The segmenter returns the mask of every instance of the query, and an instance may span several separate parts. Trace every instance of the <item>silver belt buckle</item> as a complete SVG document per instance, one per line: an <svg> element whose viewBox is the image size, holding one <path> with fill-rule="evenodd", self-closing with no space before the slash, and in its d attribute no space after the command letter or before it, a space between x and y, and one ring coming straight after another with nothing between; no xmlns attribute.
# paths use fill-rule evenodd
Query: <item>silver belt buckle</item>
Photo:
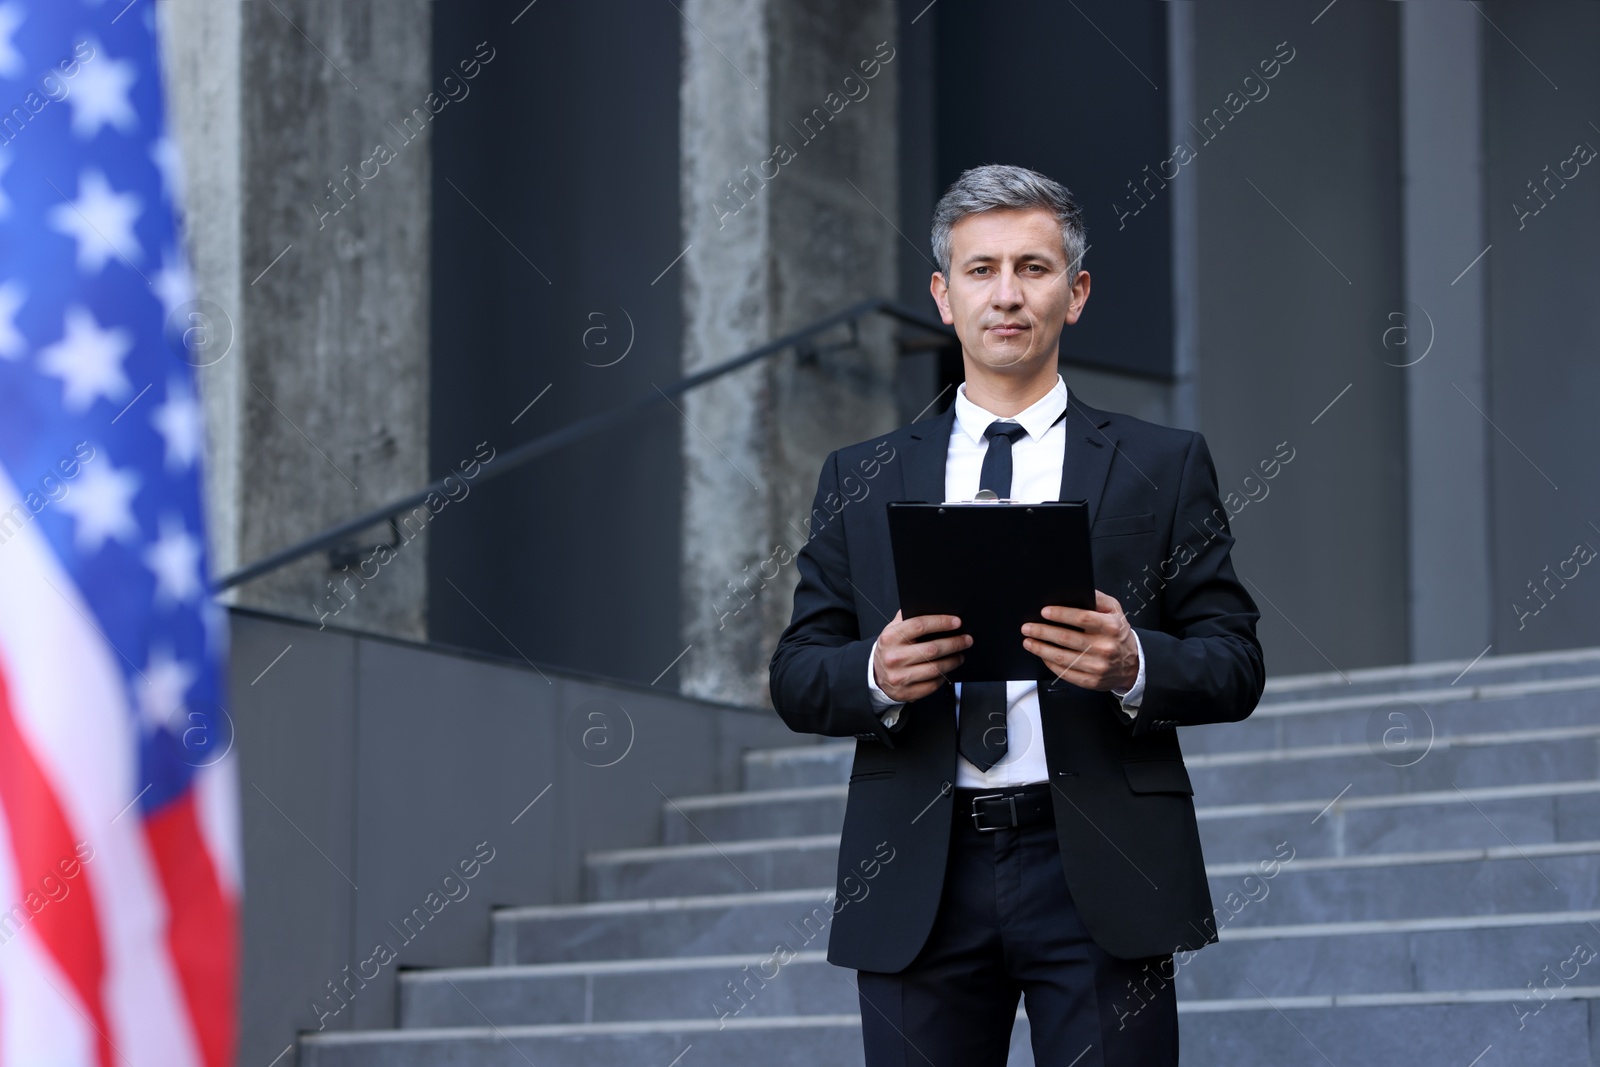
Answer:
<svg viewBox="0 0 1600 1067"><path fill-rule="evenodd" d="M1001 829L1015 828L1019 823L1016 809L1015 794L994 793L972 798L973 810L971 814L974 822L975 829L979 832L995 832ZM1007 825L993 826L983 826L980 822L979 803L983 801L1003 798L1008 802L1011 822Z"/></svg>

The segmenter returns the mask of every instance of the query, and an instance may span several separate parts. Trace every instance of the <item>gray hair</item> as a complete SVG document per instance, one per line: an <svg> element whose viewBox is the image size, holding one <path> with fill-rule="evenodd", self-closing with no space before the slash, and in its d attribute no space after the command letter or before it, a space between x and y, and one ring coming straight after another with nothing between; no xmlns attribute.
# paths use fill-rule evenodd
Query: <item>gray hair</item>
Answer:
<svg viewBox="0 0 1600 1067"><path fill-rule="evenodd" d="M994 209L1044 208L1052 213L1060 224L1069 282L1082 270L1086 239L1082 210L1066 187L1035 171L1012 165L990 164L965 170L939 200L934 209L932 228L932 250L939 270L948 282L950 277L951 233L954 224L964 217Z"/></svg>

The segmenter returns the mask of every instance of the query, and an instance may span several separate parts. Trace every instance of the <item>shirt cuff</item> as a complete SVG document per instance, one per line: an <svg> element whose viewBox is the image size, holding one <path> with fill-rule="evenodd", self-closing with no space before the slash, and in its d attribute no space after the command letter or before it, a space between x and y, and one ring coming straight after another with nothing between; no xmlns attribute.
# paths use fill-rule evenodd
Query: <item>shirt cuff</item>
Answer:
<svg viewBox="0 0 1600 1067"><path fill-rule="evenodd" d="M1135 718L1143 697L1145 685L1145 659L1136 628L1134 634L1139 663L1137 675L1132 687L1125 691L1111 690L1112 694L1118 697L1121 703L1121 709L1131 720Z"/></svg>
<svg viewBox="0 0 1600 1067"><path fill-rule="evenodd" d="M870 697L875 711L879 713L881 720L885 726L893 727L897 721L904 702L895 702L876 685L873 667L878 642L875 638L868 657L867 681Z"/></svg>

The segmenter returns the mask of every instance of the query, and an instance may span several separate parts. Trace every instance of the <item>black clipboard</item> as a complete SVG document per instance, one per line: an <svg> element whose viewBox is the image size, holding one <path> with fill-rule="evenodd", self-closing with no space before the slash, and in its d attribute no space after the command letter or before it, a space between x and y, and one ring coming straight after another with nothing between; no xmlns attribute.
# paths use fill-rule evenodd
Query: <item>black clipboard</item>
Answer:
<svg viewBox="0 0 1600 1067"><path fill-rule="evenodd" d="M953 614L963 621L959 631L975 638L961 664L947 675L950 681L1056 680L1049 666L1022 646L1024 622L1043 622L1042 607L1052 605L1094 609L1095 589L1085 501L1051 501L1036 503L959 503L889 502L886 507L902 618L931 614Z"/></svg>

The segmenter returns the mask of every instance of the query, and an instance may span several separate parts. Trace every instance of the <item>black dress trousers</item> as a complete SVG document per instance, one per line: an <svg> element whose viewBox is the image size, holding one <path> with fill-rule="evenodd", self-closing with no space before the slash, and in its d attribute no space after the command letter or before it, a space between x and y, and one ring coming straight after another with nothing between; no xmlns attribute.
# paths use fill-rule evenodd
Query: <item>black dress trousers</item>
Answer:
<svg viewBox="0 0 1600 1067"><path fill-rule="evenodd" d="M983 833L957 803L942 897L929 939L912 963L899 973L857 972L867 1067L1005 1067L1020 995L1025 1001L1036 1067L1169 1067L1178 1063L1178 1031L1172 957L1125 960L1106 954L1090 937L1068 892L1055 826L1050 822Z"/></svg>

